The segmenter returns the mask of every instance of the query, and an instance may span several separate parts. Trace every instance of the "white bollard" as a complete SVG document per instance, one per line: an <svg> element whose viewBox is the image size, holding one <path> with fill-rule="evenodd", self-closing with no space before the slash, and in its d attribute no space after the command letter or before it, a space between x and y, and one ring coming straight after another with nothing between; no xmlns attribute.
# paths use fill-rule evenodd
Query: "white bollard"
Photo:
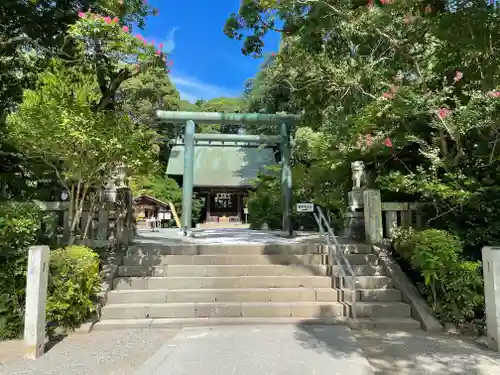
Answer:
<svg viewBox="0 0 500 375"><path fill-rule="evenodd" d="M31 246L29 249L26 290L25 323L24 331L25 353L26 357L30 359L36 359L44 354L46 317L46 306L49 266L49 246Z"/></svg>
<svg viewBox="0 0 500 375"><path fill-rule="evenodd" d="M488 346L495 351L500 351L500 247L483 247L482 251L483 267L484 283L485 301L486 323L488 342Z"/></svg>

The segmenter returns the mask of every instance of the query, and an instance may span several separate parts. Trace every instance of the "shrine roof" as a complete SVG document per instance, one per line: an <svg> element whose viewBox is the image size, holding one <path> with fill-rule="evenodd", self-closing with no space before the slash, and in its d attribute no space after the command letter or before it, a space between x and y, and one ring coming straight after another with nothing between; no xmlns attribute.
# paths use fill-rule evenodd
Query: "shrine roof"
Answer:
<svg viewBox="0 0 500 375"><path fill-rule="evenodd" d="M158 199L154 197L147 195L141 195L134 198L133 199L134 204L144 204L145 202L152 203L156 204L163 207L169 207L169 204Z"/></svg>
<svg viewBox="0 0 500 375"><path fill-rule="evenodd" d="M199 142L195 145L194 162L194 187L251 187L251 180L257 177L257 173L265 171L265 167L277 164L274 154L273 148L254 145L243 145L233 142ZM183 175L184 161L184 145L174 145L172 148L167 169L167 175L172 176L179 175Z"/></svg>

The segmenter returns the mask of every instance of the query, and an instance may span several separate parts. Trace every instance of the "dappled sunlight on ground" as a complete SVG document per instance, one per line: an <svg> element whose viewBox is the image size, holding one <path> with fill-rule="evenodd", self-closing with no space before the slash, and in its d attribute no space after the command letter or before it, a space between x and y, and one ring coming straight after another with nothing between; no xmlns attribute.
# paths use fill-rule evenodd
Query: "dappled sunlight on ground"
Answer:
<svg viewBox="0 0 500 375"><path fill-rule="evenodd" d="M396 332L373 330L354 331L355 336L373 368L376 375L418 375L422 374L459 375L472 375L479 374L489 375L500 374L500 354L481 347L472 340L444 335L438 335L420 331L410 332Z"/></svg>

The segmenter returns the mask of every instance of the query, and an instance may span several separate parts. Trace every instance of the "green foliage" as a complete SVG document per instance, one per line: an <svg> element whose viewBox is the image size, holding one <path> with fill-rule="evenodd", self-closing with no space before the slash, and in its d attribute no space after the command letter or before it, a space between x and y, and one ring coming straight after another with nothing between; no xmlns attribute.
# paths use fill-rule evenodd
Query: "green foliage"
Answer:
<svg viewBox="0 0 500 375"><path fill-rule="evenodd" d="M268 225L270 229L282 229L282 195L280 175L280 167L275 167L268 167L268 171L258 174L258 176L253 182L253 191L250 192L247 202L249 213L248 218L253 229L260 229L264 224ZM299 202L312 202L312 194L304 186L307 182L303 175L303 170L299 167L292 169L292 174L295 184L293 187L293 225L295 230L313 230L317 229L317 224L311 214L304 214L296 212L295 204ZM327 212L333 211L335 214L335 208L331 206L326 206ZM332 217L335 225L336 218Z"/></svg>
<svg viewBox="0 0 500 375"><path fill-rule="evenodd" d="M452 322L460 324L478 317L482 317L484 313L484 296L481 263L463 259L461 244L457 238L449 233L440 230L430 229L418 232L401 230L396 234L393 243L397 255L402 256L409 264L413 271L417 271L423 279L423 291L438 317L444 322Z"/></svg>
<svg viewBox="0 0 500 375"><path fill-rule="evenodd" d="M38 195L38 191L33 191L32 186L26 184L24 179L55 179L50 174L51 168L39 164L36 160L23 158L10 143L4 128L7 115L16 109L21 101L24 89L34 89L39 73L45 70L53 58L82 65L82 56L74 42L69 39L67 34L68 28L79 20L78 14L80 10L92 9L98 13L118 18L120 24L116 28L126 25L130 28L144 28L145 16L157 14L157 10L141 0L81 0L47 1L2 0L0 7L0 175L0 199L15 197L17 199L22 200ZM113 85L108 88L103 83L102 88L108 92L105 96L114 95L114 87L119 87L113 79ZM103 54L99 54L96 61L109 58ZM105 79L105 69L100 69L100 77ZM37 198L47 199L45 193ZM116 69L110 64L105 67ZM119 75L120 79L125 78ZM92 56L92 66L94 61Z"/></svg>
<svg viewBox="0 0 500 375"><path fill-rule="evenodd" d="M99 257L92 249L82 246L70 246L65 248L51 251L50 258L50 268L47 305L47 320L52 327L56 326L68 329L73 329L86 321L95 310L95 297L100 292Z"/></svg>
<svg viewBox="0 0 500 375"><path fill-rule="evenodd" d="M241 112L244 104L243 100L241 98L221 97L208 100L200 99L193 103L183 100L180 107L181 111L200 112L210 112L233 113L237 113ZM214 133L237 134L241 127L237 125L206 124L197 124L196 132L201 133L216 134Z"/></svg>
<svg viewBox="0 0 500 375"><path fill-rule="evenodd" d="M25 300L26 274L28 247L35 244L41 225L41 217L39 209L35 205L27 204L1 203L0 208L0 339L7 339L18 338L22 332Z"/></svg>
<svg viewBox="0 0 500 375"><path fill-rule="evenodd" d="M262 55L264 34L276 29L276 23L281 20L282 42L276 55L267 58L260 71L248 84L245 99L248 111L303 113L303 121L297 129L296 162L302 164L319 192L316 196L339 202L349 187L351 162L360 160L365 163L372 187L383 189L382 194L401 201L416 200L427 203L428 226L453 232L463 241L466 256L478 260L481 246L500 241L500 202L498 198L500 151L497 142L499 129L497 120L500 112L500 57L493 52L500 47L500 33L497 24L500 8L486 2L454 3L452 10L447 1L399 1L371 6L365 1L329 1L259 0L241 2L239 11L229 17L225 30L230 37L243 41L243 53L250 55ZM314 145L302 150L301 143Z"/></svg>
<svg viewBox="0 0 500 375"><path fill-rule="evenodd" d="M96 77L88 73L85 67L75 66L71 68L54 60L52 67L40 75L37 90L25 90L24 100L17 111L9 116L7 126L10 139L17 149L22 151L26 157L43 161L47 165L56 173L59 184L70 192L70 224L73 229L79 220L82 205L87 196L89 186L104 186L107 181L114 176L117 167L125 166L129 174L146 169L151 164L158 149L156 132L146 126L134 123L127 114L123 114L112 111L95 111L92 106L100 97L99 88Z"/></svg>
<svg viewBox="0 0 500 375"><path fill-rule="evenodd" d="M411 255L410 260L413 266L421 270L426 286L434 285L442 277L442 273L448 272L447 266L453 263L457 263L459 254L461 247L460 243L455 237L448 233L443 231L432 229L415 233L412 237L413 247L413 251Z"/></svg>

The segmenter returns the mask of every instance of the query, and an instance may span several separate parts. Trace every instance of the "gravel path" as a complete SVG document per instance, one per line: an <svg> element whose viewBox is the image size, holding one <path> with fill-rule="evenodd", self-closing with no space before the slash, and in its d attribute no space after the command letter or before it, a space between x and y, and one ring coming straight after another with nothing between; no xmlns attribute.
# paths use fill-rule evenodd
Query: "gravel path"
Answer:
<svg viewBox="0 0 500 375"><path fill-rule="evenodd" d="M354 335L371 365L375 375L491 375L500 375L500 354L480 346L471 340L442 335L431 334L420 331L411 332L377 331L364 330L366 331L354 331Z"/></svg>
<svg viewBox="0 0 500 375"><path fill-rule="evenodd" d="M133 375L137 369L161 347L179 331L173 330L124 330L109 332L93 332L89 334L76 334L68 337L56 345L43 356L35 361L24 359L22 342L16 341L12 342L0 342L0 375L80 375L84 374L107 375Z"/></svg>

